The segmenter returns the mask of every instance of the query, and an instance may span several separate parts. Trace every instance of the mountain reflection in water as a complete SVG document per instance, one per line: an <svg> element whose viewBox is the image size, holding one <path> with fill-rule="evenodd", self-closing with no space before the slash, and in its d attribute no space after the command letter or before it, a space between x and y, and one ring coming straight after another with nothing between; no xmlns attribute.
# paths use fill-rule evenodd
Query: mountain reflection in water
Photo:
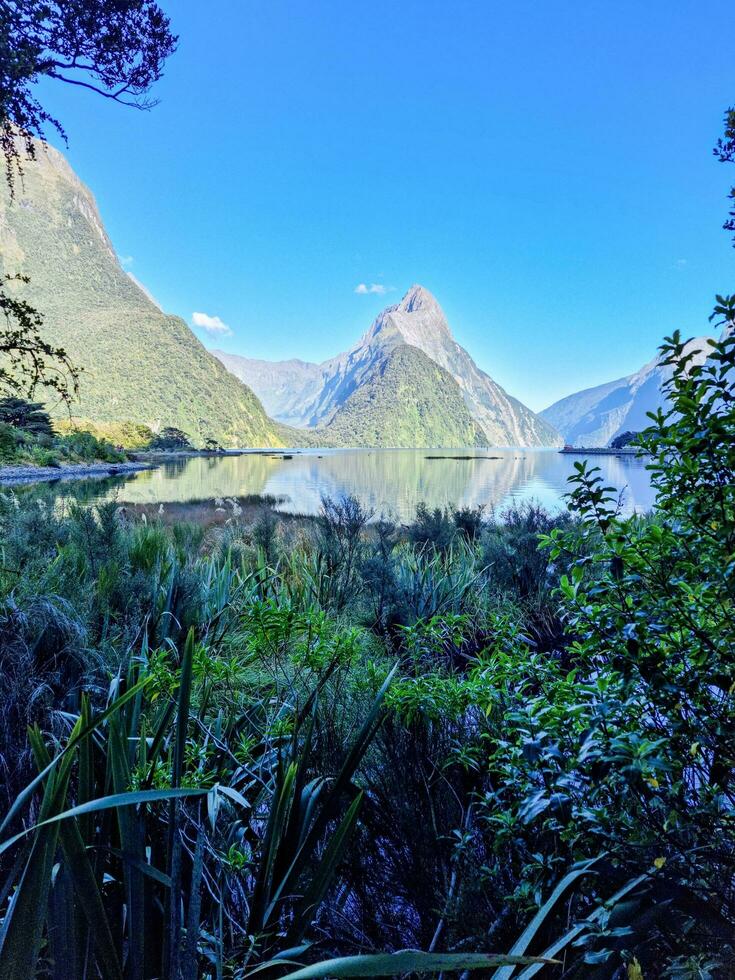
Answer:
<svg viewBox="0 0 735 980"><path fill-rule="evenodd" d="M404 520L412 517L420 501L432 507L450 504L500 510L514 501L534 500L551 509L564 506L563 496L568 490L567 480L578 457L560 455L555 450L493 449L485 450L293 450L287 459L276 451L271 454L252 453L236 456L180 459L117 481L76 481L64 485L64 495L87 500L115 499L121 503L143 504L192 501L266 493L283 499L278 508L291 513L315 514L319 510L322 496L356 495L366 506ZM600 456L591 461L601 469L605 483L624 491L623 504L625 512L649 510L654 498L644 461L630 457Z"/></svg>

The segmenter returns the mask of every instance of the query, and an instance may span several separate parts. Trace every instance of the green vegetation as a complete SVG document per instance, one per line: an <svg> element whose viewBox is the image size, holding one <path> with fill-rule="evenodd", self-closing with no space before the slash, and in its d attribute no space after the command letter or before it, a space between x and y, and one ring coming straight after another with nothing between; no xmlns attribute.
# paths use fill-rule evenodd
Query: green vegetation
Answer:
<svg viewBox="0 0 735 980"><path fill-rule="evenodd" d="M625 431L610 441L610 448L616 449L625 448L633 445L636 441L640 433L633 431Z"/></svg>
<svg viewBox="0 0 735 980"><path fill-rule="evenodd" d="M99 461L114 463L126 461L126 454L107 441L89 432L68 427L64 433L56 433L49 416L40 403L31 402L15 396L0 399L0 465L31 465L47 467L57 467L64 463L94 462Z"/></svg>
<svg viewBox="0 0 735 980"><path fill-rule="evenodd" d="M192 448L191 444L185 433L174 427L164 427L161 431L154 436L150 443L150 448L158 450L183 450ZM207 441L211 443L212 439Z"/></svg>
<svg viewBox="0 0 735 980"><path fill-rule="evenodd" d="M41 403L31 402L16 396L11 396L0 399L0 423L16 427L26 433L49 436L54 435L50 417L44 410Z"/></svg>
<svg viewBox="0 0 735 980"><path fill-rule="evenodd" d="M89 420L69 418L52 420L41 404L13 396L0 400L0 465L30 465L58 467L65 463L85 463L96 462L119 463L128 460L126 450L174 452L193 449L185 433L173 427L165 427L158 433L153 433L148 427L134 423L94 423ZM221 448L214 440L208 440L203 448L212 453Z"/></svg>
<svg viewBox="0 0 735 980"><path fill-rule="evenodd" d="M89 432L70 432L64 435L34 435L0 421L0 465L23 466L56 467L70 463L91 463L95 462L118 463L126 461L126 454L107 441L98 439Z"/></svg>
<svg viewBox="0 0 735 980"><path fill-rule="evenodd" d="M480 969L494 977L727 977L735 966L735 904L730 883L735 843L735 738L733 728L735 496L735 337L714 345L708 362L692 368L677 336L662 349L673 370L667 405L640 438L650 457L658 504L650 516L620 517L613 493L581 462L572 481L571 513L554 518L531 506L497 517L478 510L420 510L407 528L367 513L356 499L325 500L321 517L281 519L264 501L256 514L228 501L226 523L167 525L108 506L51 508L34 498L0 500L0 715L4 796L0 821L0 974L8 977L243 977L258 966L273 977L361 976ZM553 958L562 965L513 967L485 955Z"/></svg>
<svg viewBox="0 0 735 980"><path fill-rule="evenodd" d="M464 401L459 385L449 373L417 348L401 345L389 354L369 378L351 395L329 423L317 433L319 443L324 445L381 447L456 447L486 445L489 439L474 420Z"/></svg>
<svg viewBox="0 0 735 980"><path fill-rule="evenodd" d="M97 438L122 447L127 450L147 449L154 438L154 432L146 426L139 423L127 422L96 423L88 419L77 417L63 417L54 419L54 427L57 432L64 434L74 431L84 431L89 432Z"/></svg>
<svg viewBox="0 0 735 980"><path fill-rule="evenodd" d="M92 195L80 182L61 155L51 148L38 151L38 159L26 164L22 191L11 201L8 192L0 195L0 215L4 225L0 271L23 273L31 282L8 280L3 289L11 301L29 303L43 312L43 340L55 349L59 348L79 372L79 398L73 402L72 413L104 425L135 422L155 430L167 425L182 429L198 448L209 438L226 447L292 445L297 436L284 440L281 427L270 421L253 392L230 374L203 346L179 317L165 315L121 267L103 227ZM43 391L53 415L64 416L65 410L52 390Z"/></svg>

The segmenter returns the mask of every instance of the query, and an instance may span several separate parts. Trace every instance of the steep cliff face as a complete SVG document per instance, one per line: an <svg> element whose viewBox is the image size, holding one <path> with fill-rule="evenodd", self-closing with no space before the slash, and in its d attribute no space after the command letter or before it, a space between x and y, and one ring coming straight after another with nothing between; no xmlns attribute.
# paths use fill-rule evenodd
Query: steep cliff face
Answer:
<svg viewBox="0 0 735 980"><path fill-rule="evenodd" d="M560 432L567 444L591 447L607 445L612 439L626 431L640 431L650 423L646 413L655 411L665 403L661 388L671 376L671 367L661 364L658 356L632 374L605 384L586 389L563 398L541 412L542 416ZM692 364L701 364L706 358L709 345L707 337L699 337L690 341L684 350L693 353Z"/></svg>
<svg viewBox="0 0 735 980"><path fill-rule="evenodd" d="M348 351L318 365L292 361L274 363L250 360L216 352L225 365L254 389L274 417L297 426L319 428L330 424L350 399L363 385L370 384L387 357L399 347L407 346L422 353L447 373L434 379L434 383L448 385L450 378L458 388L469 414L490 445L552 446L560 444L560 437L551 425L504 391L493 379L479 368L467 351L454 340L445 316L435 297L423 287L416 285L407 292L400 303L389 307L380 314L360 340Z"/></svg>
<svg viewBox="0 0 735 980"><path fill-rule="evenodd" d="M44 314L47 338L67 350L76 366L82 369L80 398L72 413L100 422L121 421L141 422L155 429L168 425L184 429L197 444L210 437L227 446L283 445L282 427L270 421L257 397L206 350L181 318L164 314L144 289L120 265L99 213L94 197L58 151L38 146L37 161L24 164L24 179L12 202L5 187L0 191L0 272L30 276L29 286L18 286L19 293Z"/></svg>

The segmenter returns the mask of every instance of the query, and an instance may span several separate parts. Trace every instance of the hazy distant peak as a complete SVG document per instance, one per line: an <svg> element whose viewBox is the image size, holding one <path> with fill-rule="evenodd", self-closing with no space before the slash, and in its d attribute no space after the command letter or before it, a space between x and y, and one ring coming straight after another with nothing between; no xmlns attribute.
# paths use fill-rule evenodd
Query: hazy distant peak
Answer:
<svg viewBox="0 0 735 980"><path fill-rule="evenodd" d="M648 413L654 412L665 403L664 386L672 375L672 366L662 362L661 354L657 354L654 358L637 371L616 380L568 395L541 412L541 416L561 432L568 443L580 446L606 446L612 439L626 431L638 431L650 425ZM710 353L710 338L703 336L686 341L684 353L691 356L689 368L703 364Z"/></svg>

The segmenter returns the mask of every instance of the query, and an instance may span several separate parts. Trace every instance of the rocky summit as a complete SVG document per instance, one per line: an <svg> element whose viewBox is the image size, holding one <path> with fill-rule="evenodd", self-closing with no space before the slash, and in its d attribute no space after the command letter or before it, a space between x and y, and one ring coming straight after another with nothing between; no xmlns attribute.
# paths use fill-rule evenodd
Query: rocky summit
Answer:
<svg viewBox="0 0 735 980"><path fill-rule="evenodd" d="M385 399L383 421L374 413L374 437L379 445L395 445L388 433L397 430L393 411L413 411L419 399L426 399L425 383L452 390L451 403L458 407L443 438L456 438L457 431L468 432L465 411L473 425L472 444L542 447L560 445L560 436L550 424L511 396L476 364L468 352L456 342L437 299L424 287L414 284L398 303L383 310L353 348L318 365L299 361L272 362L248 359L215 350L224 365L254 390L272 416L291 425L314 429L320 442L344 430L338 418L344 409L354 416L350 401L366 384L376 391L376 379L385 373L385 361L399 348L408 348L390 368L393 377L398 363L408 370L407 382L421 378L422 389L409 396L410 384L403 386L402 406L394 405L392 399ZM424 436L418 445L437 445L428 439L442 430L439 420L427 417ZM427 374L424 364L418 365L418 353L443 370ZM404 428L416 432L412 422ZM437 406L443 401L435 398L432 403Z"/></svg>

